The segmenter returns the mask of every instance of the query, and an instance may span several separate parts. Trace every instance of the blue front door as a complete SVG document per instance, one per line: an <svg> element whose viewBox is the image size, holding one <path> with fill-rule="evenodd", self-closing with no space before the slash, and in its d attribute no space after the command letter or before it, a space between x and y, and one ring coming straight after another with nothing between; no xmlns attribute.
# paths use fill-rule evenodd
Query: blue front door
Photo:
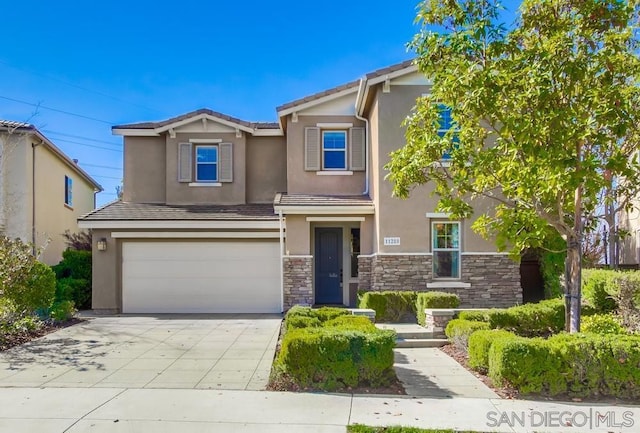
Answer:
<svg viewBox="0 0 640 433"><path fill-rule="evenodd" d="M343 304L342 288L341 284L342 280L342 228L315 228L315 304Z"/></svg>

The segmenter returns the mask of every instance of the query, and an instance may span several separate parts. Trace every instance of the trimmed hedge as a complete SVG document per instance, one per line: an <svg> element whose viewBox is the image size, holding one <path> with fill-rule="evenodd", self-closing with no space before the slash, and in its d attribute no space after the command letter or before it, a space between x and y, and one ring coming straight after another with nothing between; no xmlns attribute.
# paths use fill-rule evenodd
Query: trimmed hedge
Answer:
<svg viewBox="0 0 640 433"><path fill-rule="evenodd" d="M479 330L474 332L469 336L468 343L468 365L472 368L485 373L489 367L489 351L492 344L499 339L507 339L516 338L516 335L506 330L494 329L492 330Z"/></svg>
<svg viewBox="0 0 640 433"><path fill-rule="evenodd" d="M294 306L286 314L284 322L284 328L285 332L292 329L321 326L322 323L339 317L349 315L349 311L343 308L329 307L324 307L317 309L299 306Z"/></svg>
<svg viewBox="0 0 640 433"><path fill-rule="evenodd" d="M460 304L460 299L458 295L444 292L432 291L434 292L428 292L418 293L416 300L417 321L421 326L425 326L425 309L434 308L432 309L441 308L457 308Z"/></svg>
<svg viewBox="0 0 640 433"><path fill-rule="evenodd" d="M529 339L520 337L496 339L489 349L489 376L499 387L508 384L516 388L523 394L540 393L548 395L567 394L580 397L591 396L607 396L636 399L640 397L640 336L584 334L559 334L547 339L537 338Z"/></svg>
<svg viewBox="0 0 640 433"><path fill-rule="evenodd" d="M486 330L490 329L488 323L479 321L473 321L461 319L452 319L447 325L445 329L445 334L452 343L459 348L466 351L468 347L468 341L471 334L479 330Z"/></svg>
<svg viewBox="0 0 640 433"><path fill-rule="evenodd" d="M627 332L621 324L619 319L615 316L611 314L596 314L582 318L581 331L585 332L601 334L626 334Z"/></svg>
<svg viewBox="0 0 640 433"><path fill-rule="evenodd" d="M359 316L347 316L348 311L344 310L345 314L335 314L335 309L315 310L303 307L291 308L285 319L285 333L276 362L276 369L286 374L300 386L325 390L329 391L347 387L364 386L385 386L394 378L393 366L395 339L395 332L376 328L367 318ZM302 328L294 326L306 320L311 326Z"/></svg>
<svg viewBox="0 0 640 433"><path fill-rule="evenodd" d="M374 309L376 313L376 322L400 322L413 321L416 314L416 292L412 291L371 291L360 294L358 308Z"/></svg>
<svg viewBox="0 0 640 433"><path fill-rule="evenodd" d="M565 323L565 309L563 299L552 299L533 304L526 304L505 309L494 309L483 311L464 311L459 314L460 319L488 322L490 329L505 329L513 332L518 335L531 337L536 336L545 336L563 331ZM583 305L582 314L585 315L593 314L593 309Z"/></svg>
<svg viewBox="0 0 640 433"><path fill-rule="evenodd" d="M582 276L582 290L584 299L599 313L605 313L615 311L618 307L616 298L620 291L621 284L629 285L632 289L634 301L637 308L640 307L640 272L636 271L619 271L600 269L588 269L583 271Z"/></svg>

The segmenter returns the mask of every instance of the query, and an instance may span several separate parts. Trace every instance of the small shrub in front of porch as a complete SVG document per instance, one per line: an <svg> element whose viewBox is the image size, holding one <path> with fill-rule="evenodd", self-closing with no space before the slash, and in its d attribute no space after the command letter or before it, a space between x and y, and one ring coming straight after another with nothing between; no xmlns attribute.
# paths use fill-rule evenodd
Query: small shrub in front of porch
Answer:
<svg viewBox="0 0 640 433"><path fill-rule="evenodd" d="M490 329L488 323L480 321L474 321L462 319L454 319L449 322L445 330L445 334L450 341L458 348L466 352L468 347L468 341L470 336L476 331Z"/></svg>
<svg viewBox="0 0 640 433"><path fill-rule="evenodd" d="M371 291L369 292L364 292L360 297L359 303L358 307L364 309L373 309L376 313L376 322L390 323L395 322L414 322L416 315L416 292L412 291Z"/></svg>
<svg viewBox="0 0 640 433"><path fill-rule="evenodd" d="M393 349L395 345L395 332L377 329L366 317L345 315L349 313L336 315L326 310L297 307L288 313L285 319L285 331L280 351L275 362L275 370L277 374L285 375L299 387L331 391L362 386L381 387L388 385L396 379L393 369ZM310 326L302 326L304 321Z"/></svg>
<svg viewBox="0 0 640 433"><path fill-rule="evenodd" d="M460 304L460 299L458 295L451 293L432 291L430 292L422 292L417 294L416 301L417 321L421 326L425 326L425 309L456 309Z"/></svg>

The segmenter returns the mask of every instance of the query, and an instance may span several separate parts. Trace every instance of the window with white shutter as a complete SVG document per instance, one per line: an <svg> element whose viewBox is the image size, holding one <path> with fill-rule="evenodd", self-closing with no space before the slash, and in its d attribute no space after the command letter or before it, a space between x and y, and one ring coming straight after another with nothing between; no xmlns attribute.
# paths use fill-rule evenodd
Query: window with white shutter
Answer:
<svg viewBox="0 0 640 433"><path fill-rule="evenodd" d="M354 171L363 171L366 167L366 161L365 128L361 127L352 127L349 132L350 137L349 141L350 157L350 169Z"/></svg>
<svg viewBox="0 0 640 433"><path fill-rule="evenodd" d="M305 162L304 169L307 171L319 171L321 166L321 159L320 128L316 127L305 127Z"/></svg>
<svg viewBox="0 0 640 433"><path fill-rule="evenodd" d="M178 182L192 182L192 143L180 143L178 153Z"/></svg>
<svg viewBox="0 0 640 433"><path fill-rule="evenodd" d="M232 143L219 143L219 182L233 182L233 154Z"/></svg>

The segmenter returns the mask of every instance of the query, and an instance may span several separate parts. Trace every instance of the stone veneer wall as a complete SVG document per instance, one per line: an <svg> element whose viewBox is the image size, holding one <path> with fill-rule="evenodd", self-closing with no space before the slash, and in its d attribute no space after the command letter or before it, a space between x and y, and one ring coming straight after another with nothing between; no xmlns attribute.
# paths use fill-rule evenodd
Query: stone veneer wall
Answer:
<svg viewBox="0 0 640 433"><path fill-rule="evenodd" d="M510 259L506 255L494 254L461 255L462 278L453 282L468 283L471 287L435 287L427 288L427 283L438 283L432 280L432 255L406 255L383 255L363 256L359 258L359 290L381 291L388 290L440 291L459 294L461 301L460 308L476 308L507 307L522 303L522 290L520 284L519 264Z"/></svg>
<svg viewBox="0 0 640 433"><path fill-rule="evenodd" d="M313 271L313 256L283 256L284 308L284 312L288 311L293 305L304 305L306 306L313 305L313 283L312 279Z"/></svg>

